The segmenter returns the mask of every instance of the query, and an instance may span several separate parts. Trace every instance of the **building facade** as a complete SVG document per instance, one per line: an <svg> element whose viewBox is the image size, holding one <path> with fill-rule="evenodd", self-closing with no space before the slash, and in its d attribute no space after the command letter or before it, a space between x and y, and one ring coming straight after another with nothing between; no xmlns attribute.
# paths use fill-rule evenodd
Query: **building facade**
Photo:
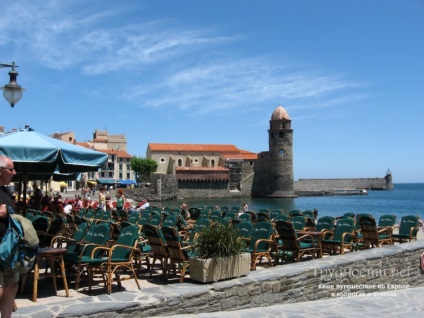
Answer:
<svg viewBox="0 0 424 318"><path fill-rule="evenodd" d="M169 144L149 143L146 153L146 157L155 160L158 164L157 174L174 175L178 183L178 197L182 198L225 197L294 197L293 182L293 131L291 127L291 121L286 110L279 105L274 111L271 117L268 133L269 143L269 150L258 154L239 149L233 145L183 144Z"/></svg>
<svg viewBox="0 0 424 318"><path fill-rule="evenodd" d="M127 153L127 141L124 134L109 134L107 130L104 131L98 130L93 131L93 139L89 141L77 143L79 145L105 153L108 155L108 159L104 166L100 171L87 173L84 180L87 185L93 186L99 183L103 185L114 186L124 186L136 184L135 179L135 175L131 168L130 162L132 157L133 156Z"/></svg>
<svg viewBox="0 0 424 318"><path fill-rule="evenodd" d="M127 146L127 141L125 135L123 134L110 135L107 130L104 131L96 130L93 133L93 139L86 142L78 142L76 141L74 132L56 133L51 136L51 137L75 144L101 152L108 154L108 159L104 166L100 171L82 173L80 181L68 181L66 189L69 190L77 190L82 187L94 187L100 184L111 186L130 185L135 184L134 177L134 173L131 169L130 162L132 156L126 152ZM61 190L65 185L64 181L60 185Z"/></svg>
<svg viewBox="0 0 424 318"><path fill-rule="evenodd" d="M155 160L158 164L158 168L155 174L170 175L174 176L178 184L178 197L223 197L230 196L231 192L235 196L245 195L250 194L251 187L245 175L252 175L254 162L257 158L257 154L239 149L233 145L199 144L173 144L149 143L146 153L146 158Z"/></svg>

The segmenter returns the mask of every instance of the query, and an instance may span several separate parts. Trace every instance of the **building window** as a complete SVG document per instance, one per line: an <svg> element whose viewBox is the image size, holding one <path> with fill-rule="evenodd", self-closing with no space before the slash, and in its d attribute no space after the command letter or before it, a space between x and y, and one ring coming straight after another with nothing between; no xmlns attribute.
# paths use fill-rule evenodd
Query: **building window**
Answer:
<svg viewBox="0 0 424 318"><path fill-rule="evenodd" d="M128 171L127 176L127 180L130 180L130 173Z"/></svg>
<svg viewBox="0 0 424 318"><path fill-rule="evenodd" d="M109 172L109 177L112 178L113 176L113 172Z"/></svg>
<svg viewBox="0 0 424 318"><path fill-rule="evenodd" d="M178 167L182 167L182 159L178 159Z"/></svg>
<svg viewBox="0 0 424 318"><path fill-rule="evenodd" d="M160 158L160 162L163 163L166 161L165 158L161 157L163 158Z"/></svg>
<svg viewBox="0 0 424 318"><path fill-rule="evenodd" d="M284 138L284 132L280 131L279 134L279 138Z"/></svg>
<svg viewBox="0 0 424 318"><path fill-rule="evenodd" d="M211 159L210 164L211 167L215 167L215 160L213 159Z"/></svg>
<svg viewBox="0 0 424 318"><path fill-rule="evenodd" d="M122 173L119 173L119 179L122 180Z"/></svg>

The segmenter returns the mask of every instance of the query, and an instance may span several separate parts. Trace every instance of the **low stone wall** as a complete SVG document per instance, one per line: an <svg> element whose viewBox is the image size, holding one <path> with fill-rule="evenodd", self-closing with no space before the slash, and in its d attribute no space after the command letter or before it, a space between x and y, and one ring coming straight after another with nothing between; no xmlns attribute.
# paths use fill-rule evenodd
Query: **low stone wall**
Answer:
<svg viewBox="0 0 424 318"><path fill-rule="evenodd" d="M163 174L154 174L151 181L149 186L142 188L125 188L125 196L137 202L141 202L144 198L151 202L157 202L164 201L173 200L177 198L177 194L178 186L175 176L171 175Z"/></svg>
<svg viewBox="0 0 424 318"><path fill-rule="evenodd" d="M420 256L424 249L424 239L419 241L386 247L382 247L302 262L283 265L252 271L247 276L207 285L193 283L173 284L172 292L164 293L160 287L140 290L140 303L132 302L130 306L119 309L119 314L126 317L140 317L161 316L181 314L216 312L288 303L301 302L360 294L375 293L374 296L387 297L396 297L396 290L411 287L424 286L424 274L420 268ZM90 315L92 317L110 317L111 311L103 312L98 306L96 314Z"/></svg>
<svg viewBox="0 0 424 318"><path fill-rule="evenodd" d="M361 189L371 189L386 190L386 178L353 178L351 179L300 179L294 182L294 191L329 191L338 190Z"/></svg>
<svg viewBox="0 0 424 318"><path fill-rule="evenodd" d="M228 197L229 191L229 186L228 182L180 182L178 185L178 196L177 194L178 199L187 199L185 198L194 199L198 199L209 198L207 199Z"/></svg>
<svg viewBox="0 0 424 318"><path fill-rule="evenodd" d="M252 194L252 190L255 174L251 173L245 173L242 177L239 191L230 191L230 186L228 182L178 182L174 175L164 174L154 174L149 187L143 188L125 189L126 196L138 202L145 198L151 201L155 202L179 199L228 198L235 198L250 197ZM387 185L385 178L359 178L355 179L301 179L294 182L294 191L296 195L303 196L320 196L331 195L334 190L370 189L379 190L385 190ZM244 169L248 172L252 171Z"/></svg>

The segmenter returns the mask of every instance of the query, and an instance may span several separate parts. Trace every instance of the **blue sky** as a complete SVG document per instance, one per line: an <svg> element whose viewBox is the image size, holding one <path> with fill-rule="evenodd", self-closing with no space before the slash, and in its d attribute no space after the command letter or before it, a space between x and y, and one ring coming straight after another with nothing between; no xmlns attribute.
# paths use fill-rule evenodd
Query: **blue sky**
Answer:
<svg viewBox="0 0 424 318"><path fill-rule="evenodd" d="M110 134L126 134L129 154L145 157L148 142L233 144L242 149L255 152L268 150L267 130L272 112L280 104L289 112L294 130L294 178L383 177L389 167L395 182L424 182L423 118L424 114L424 0L357 0L353 1L299 0L202 0L194 1L82 0L60 1L0 0L2 11L0 21L0 63L16 62L19 66L18 83L26 89L23 99L12 110L4 99L0 99L0 123L5 129L22 128L27 124L36 130L47 135L57 132L75 131L77 141L91 140L94 129L108 130ZM0 86L8 82L7 68L0 70Z"/></svg>

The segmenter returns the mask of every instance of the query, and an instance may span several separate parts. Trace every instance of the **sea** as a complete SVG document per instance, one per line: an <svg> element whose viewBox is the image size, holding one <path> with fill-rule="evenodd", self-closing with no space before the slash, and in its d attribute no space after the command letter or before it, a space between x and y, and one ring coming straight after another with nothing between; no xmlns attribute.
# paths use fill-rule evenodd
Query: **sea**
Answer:
<svg viewBox="0 0 424 318"><path fill-rule="evenodd" d="M424 219L424 183L399 183L394 185L394 190L370 190L367 195L308 196L293 198L275 198L269 199L263 198L211 199L203 199L179 200L162 202L161 206L179 207L183 202L187 203L189 207L196 207L201 205L208 206L226 206L230 207L235 206L241 207L243 203L247 203L250 211L258 211L261 209L283 209L284 211L299 210L303 211L316 209L318 212L318 217L325 216L331 216L336 217L348 212L359 213L367 213L372 214L377 221L382 214L396 214L398 224L402 216L411 214L418 215L420 219Z"/></svg>

